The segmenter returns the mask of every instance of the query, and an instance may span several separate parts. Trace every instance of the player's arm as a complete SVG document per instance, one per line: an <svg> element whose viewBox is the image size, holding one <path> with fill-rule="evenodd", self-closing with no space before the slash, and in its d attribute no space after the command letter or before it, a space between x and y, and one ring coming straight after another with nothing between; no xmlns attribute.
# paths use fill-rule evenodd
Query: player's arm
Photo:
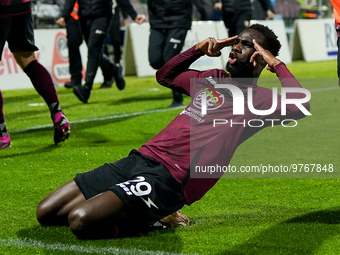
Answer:
<svg viewBox="0 0 340 255"><path fill-rule="evenodd" d="M281 82L281 86L287 88L289 87L296 88L299 90L285 94L285 99L297 99L292 101L296 103L287 104L286 109L287 116L281 116L281 103L282 97L279 98L278 106L277 111L273 114L277 115L274 117L280 118L289 116L297 119L305 117L301 110L297 105L302 105L299 107L304 107L308 112L310 109L310 104L306 98L306 94L299 91L301 89L303 89L301 85L298 81L287 68L284 63L275 57L267 50L266 50L257 43L256 40L253 40L254 46L256 50L249 61L254 63L254 66L258 64L267 64L267 69L272 72L276 73ZM305 92L310 92L308 91L302 91Z"/></svg>
<svg viewBox="0 0 340 255"><path fill-rule="evenodd" d="M56 22L57 25L62 28L66 27L66 23L68 18L69 18L72 11L74 7L76 0L66 0L65 3L64 7L61 13L61 16Z"/></svg>
<svg viewBox="0 0 340 255"><path fill-rule="evenodd" d="M190 65L202 56L207 55L213 57L220 56L221 53L220 50L225 47L233 45L234 41L237 37L236 35L235 37L218 40L212 37L210 37L192 47L185 51L177 55L168 61L162 68L157 71L156 76L158 83L162 85L179 91L190 95L190 78L199 78L203 76L203 72L198 71L189 69Z"/></svg>
<svg viewBox="0 0 340 255"><path fill-rule="evenodd" d="M197 44L195 48L197 52L201 53L202 55L206 55L212 57L217 57L221 55L221 50L225 47L231 46L233 45L235 40L239 36L230 37L232 38L217 39L213 37L210 37L201 42Z"/></svg>
<svg viewBox="0 0 340 255"><path fill-rule="evenodd" d="M274 56L273 57L272 53L267 50L265 50L262 46L257 43L255 39L253 39L254 46L256 51L254 53L251 57L250 62L255 66L259 64L267 65L267 70L271 71L271 72L275 73L275 68L277 65L281 63L281 61Z"/></svg>
<svg viewBox="0 0 340 255"><path fill-rule="evenodd" d="M269 0L259 0L259 2L263 10L266 14L267 18L272 19L274 19L276 15L273 11L273 9Z"/></svg>
<svg viewBox="0 0 340 255"><path fill-rule="evenodd" d="M159 84L163 86L171 88L188 95L190 94L190 78L199 78L199 71L193 70L189 70L190 65L202 56L202 54L196 51L194 46L187 50L177 55L172 58L161 67L156 73L156 79Z"/></svg>
<svg viewBox="0 0 340 255"><path fill-rule="evenodd" d="M134 8L129 0L117 0L117 3L119 7L133 19L136 23L141 24L145 22L146 21L146 17L142 14L137 14L136 10Z"/></svg>
<svg viewBox="0 0 340 255"><path fill-rule="evenodd" d="M265 50L262 46L257 43L255 39L253 41L256 50L251 57L250 62L254 64L254 66L259 65L257 64L263 65L267 65L266 69L276 74L280 80L282 87L293 87L302 88L302 86L288 69L283 62L272 55L272 53L267 50ZM285 82L289 79L289 82ZM286 78L288 79L283 79Z"/></svg>

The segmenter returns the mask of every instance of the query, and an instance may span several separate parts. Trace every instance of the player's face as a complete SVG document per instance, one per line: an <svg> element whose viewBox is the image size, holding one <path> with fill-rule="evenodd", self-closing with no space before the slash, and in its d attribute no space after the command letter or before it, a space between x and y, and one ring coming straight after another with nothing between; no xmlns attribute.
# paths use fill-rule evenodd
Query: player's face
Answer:
<svg viewBox="0 0 340 255"><path fill-rule="evenodd" d="M254 39L261 45L265 37L259 32L255 30L251 29L247 29L240 33L240 34L236 40L235 40L231 50L226 68L231 75L231 77L237 78L238 77L242 78L249 77L249 78L253 77L254 69L253 63L250 63L250 59L253 53L256 51L254 47L253 40Z"/></svg>

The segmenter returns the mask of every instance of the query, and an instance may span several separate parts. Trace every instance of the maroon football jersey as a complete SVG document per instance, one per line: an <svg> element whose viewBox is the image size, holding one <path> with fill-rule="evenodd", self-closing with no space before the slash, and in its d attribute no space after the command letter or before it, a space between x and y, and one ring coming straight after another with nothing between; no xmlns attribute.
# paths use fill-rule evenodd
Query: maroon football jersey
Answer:
<svg viewBox="0 0 340 255"><path fill-rule="evenodd" d="M223 173L195 173L195 166L228 166L236 149L240 144L265 127L277 125L286 119L292 119L296 120L305 116L295 104L287 104L285 116L281 111L281 96L271 90L248 82L236 81L230 78L228 73L223 70L215 69L204 71L189 70L189 66L201 56L195 50L195 46L174 57L157 72L157 80L161 85L184 92L191 97L191 103L180 114L152 139L143 145L138 151L163 163L176 180L182 184L182 189L189 205L200 198L216 183ZM283 87L303 88L289 71L284 64L280 63L274 69ZM244 100L243 109L236 109L242 114L235 114L234 106L235 94L228 88L218 88L217 84L221 84L234 86L238 92L242 93ZM287 98L292 99L305 97L304 93L289 93ZM247 102L250 88L252 93L252 104L254 109L250 109ZM269 111L271 109L270 114L258 115L255 111ZM276 98L276 104L273 109L273 98ZM302 105L309 110L308 102ZM206 110L202 112L202 101Z"/></svg>

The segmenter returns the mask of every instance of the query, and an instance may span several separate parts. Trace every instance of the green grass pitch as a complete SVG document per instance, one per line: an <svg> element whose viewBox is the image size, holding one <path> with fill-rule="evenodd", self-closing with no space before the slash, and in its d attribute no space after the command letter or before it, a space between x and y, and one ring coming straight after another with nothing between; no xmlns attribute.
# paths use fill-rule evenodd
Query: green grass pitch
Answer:
<svg viewBox="0 0 340 255"><path fill-rule="evenodd" d="M36 206L39 201L60 185L74 177L76 173L85 171L127 155L131 148L137 148L150 139L177 115L182 109L166 110L171 101L171 92L157 84L154 77L141 78L126 77L127 87L123 92L114 88L102 90L96 83L88 105L80 103L70 91L61 87L57 89L63 110L72 123L70 139L58 146L53 145L53 131L47 108L39 95L32 89L9 91L3 91L6 122L11 135L12 148L0 151L0 254L170 254L338 254L340 249L340 183L339 179L340 165L339 153L340 149L340 95L336 75L336 61L314 63L296 62L289 65L290 70L299 78L304 87L312 91L311 108L312 115L299 121L297 127L289 128L278 126L261 131L238 148L231 162L233 166L269 164L273 165L312 164L333 165L333 174L324 179L322 173L298 178L292 175L280 176L288 178L222 178L204 198L189 207L185 206L182 211L191 219L192 226L154 232L142 237L111 240L79 241L67 227L41 227L35 219ZM265 71L258 83L265 86L278 86L272 79L276 76ZM186 97L184 102L189 103L190 98Z"/></svg>

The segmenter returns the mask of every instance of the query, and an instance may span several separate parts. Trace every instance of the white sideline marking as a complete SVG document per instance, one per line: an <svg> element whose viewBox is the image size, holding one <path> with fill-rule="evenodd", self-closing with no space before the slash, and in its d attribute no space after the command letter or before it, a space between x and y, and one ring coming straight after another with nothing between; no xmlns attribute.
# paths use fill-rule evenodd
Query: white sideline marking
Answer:
<svg viewBox="0 0 340 255"><path fill-rule="evenodd" d="M328 88L324 88L314 89L308 90L311 92L313 92L326 91L340 89L340 87L330 87Z"/></svg>
<svg viewBox="0 0 340 255"><path fill-rule="evenodd" d="M45 106L45 103L30 103L32 104L28 104L28 106L33 106L31 107L40 106Z"/></svg>
<svg viewBox="0 0 340 255"><path fill-rule="evenodd" d="M111 247L99 247L87 245L70 245L59 243L46 243L32 239L28 239L0 239L0 246L10 247L25 248L40 248L48 250L68 251L73 252L80 253L111 254L115 254L119 255L123 254L128 255L134 255L138 254L145 255L180 255L180 253L175 253L159 251L146 251L138 249L134 249Z"/></svg>
<svg viewBox="0 0 340 255"><path fill-rule="evenodd" d="M123 118L127 118L129 117L142 115L160 112L173 110L176 109L183 108L182 106L180 107L159 109L146 111L138 112L123 114L114 115L102 117L86 119L74 121L69 122L72 124L81 123L83 123L95 121L105 120ZM10 130L10 133L18 133L33 130L37 130L46 128L53 127L53 124L48 124L46 125L45 125L33 127L22 129L16 129ZM329 88L312 89L308 91L313 92L319 92L324 91L335 90L340 89L340 87L327 87Z"/></svg>

